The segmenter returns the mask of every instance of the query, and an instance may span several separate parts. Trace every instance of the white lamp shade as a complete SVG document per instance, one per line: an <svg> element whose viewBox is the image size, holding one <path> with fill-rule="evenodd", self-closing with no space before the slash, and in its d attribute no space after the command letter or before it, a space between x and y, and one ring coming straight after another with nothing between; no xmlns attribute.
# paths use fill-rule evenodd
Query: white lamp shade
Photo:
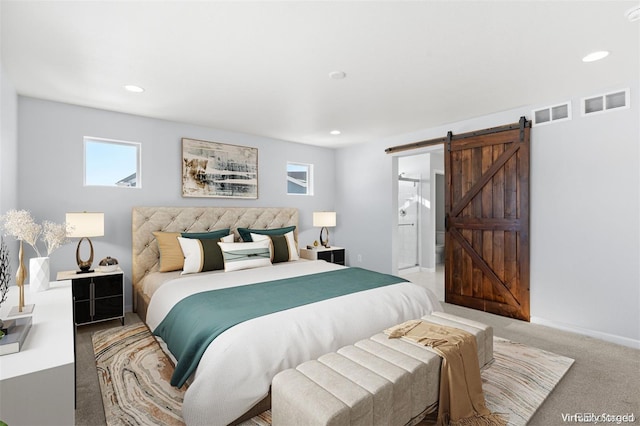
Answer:
<svg viewBox="0 0 640 426"><path fill-rule="evenodd" d="M336 212L313 212L313 227L336 227Z"/></svg>
<svg viewBox="0 0 640 426"><path fill-rule="evenodd" d="M93 237L104 236L104 213L86 212L81 212L79 213L66 213L66 224L68 229L67 233L68 237L74 238Z"/></svg>

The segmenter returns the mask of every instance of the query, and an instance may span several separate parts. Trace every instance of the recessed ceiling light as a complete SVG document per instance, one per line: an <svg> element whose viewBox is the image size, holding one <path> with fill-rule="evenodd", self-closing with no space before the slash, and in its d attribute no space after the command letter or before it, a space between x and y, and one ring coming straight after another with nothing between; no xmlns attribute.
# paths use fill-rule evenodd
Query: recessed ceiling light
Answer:
<svg viewBox="0 0 640 426"><path fill-rule="evenodd" d="M640 5L633 7L627 11L626 11L625 15L630 22L634 22L640 20Z"/></svg>
<svg viewBox="0 0 640 426"><path fill-rule="evenodd" d="M600 60L608 56L610 52L606 51L598 51L590 53L581 59L584 62L592 62Z"/></svg>
<svg viewBox="0 0 640 426"><path fill-rule="evenodd" d="M339 130L334 130L330 131L330 134L333 135L340 135L341 133L341 131Z"/></svg>
<svg viewBox="0 0 640 426"><path fill-rule="evenodd" d="M139 93L144 92L144 88L134 85L125 85L124 88L128 91L136 93Z"/></svg>
<svg viewBox="0 0 640 426"><path fill-rule="evenodd" d="M329 73L330 78L338 80L340 79L344 79L346 77L346 73L341 71L334 71Z"/></svg>

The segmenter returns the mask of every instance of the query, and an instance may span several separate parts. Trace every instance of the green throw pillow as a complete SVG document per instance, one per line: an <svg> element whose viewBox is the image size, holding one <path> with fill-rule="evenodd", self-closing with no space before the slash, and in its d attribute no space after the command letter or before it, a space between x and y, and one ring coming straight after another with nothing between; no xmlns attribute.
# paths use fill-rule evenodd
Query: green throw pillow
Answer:
<svg viewBox="0 0 640 426"><path fill-rule="evenodd" d="M219 239L225 237L230 234L230 228L225 229L215 230L214 231L206 232L180 233L183 238L202 239Z"/></svg>
<svg viewBox="0 0 640 426"><path fill-rule="evenodd" d="M248 242L252 242L253 240L250 233L265 235L283 235L296 229L296 226L289 226L289 227L266 229L261 229L239 228L237 229L243 241Z"/></svg>

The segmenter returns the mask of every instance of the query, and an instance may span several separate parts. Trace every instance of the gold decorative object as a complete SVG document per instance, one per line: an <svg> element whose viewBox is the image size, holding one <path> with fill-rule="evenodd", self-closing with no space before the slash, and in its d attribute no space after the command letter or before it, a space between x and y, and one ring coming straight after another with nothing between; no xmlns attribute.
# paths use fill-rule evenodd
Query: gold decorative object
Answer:
<svg viewBox="0 0 640 426"><path fill-rule="evenodd" d="M16 275L16 283L19 288L19 297L18 312L22 312L25 304L24 295L24 283L27 276L27 272L26 268L24 264L23 241L21 239L20 242L18 260L18 267Z"/></svg>
<svg viewBox="0 0 640 426"><path fill-rule="evenodd" d="M16 282L19 292L19 301L18 306L13 306L8 315L9 318L16 316L21 317L32 314L35 305L33 304L25 305L24 287L24 283L27 276L27 270L24 264L23 241L19 239L20 245L18 257L18 268L16 274Z"/></svg>
<svg viewBox="0 0 640 426"><path fill-rule="evenodd" d="M90 269L92 265L94 256L94 249L90 239L85 237L82 237L79 242L76 251L76 261L81 272L87 273L92 272L94 271ZM81 244L84 239L89 243L90 251L89 259L85 260L81 259L80 250Z"/></svg>

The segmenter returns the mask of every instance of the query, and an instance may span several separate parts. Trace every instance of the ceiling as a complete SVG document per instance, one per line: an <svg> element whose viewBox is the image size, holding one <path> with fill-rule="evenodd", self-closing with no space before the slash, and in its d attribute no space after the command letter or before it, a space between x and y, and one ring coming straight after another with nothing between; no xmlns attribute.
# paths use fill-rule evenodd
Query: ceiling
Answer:
<svg viewBox="0 0 640 426"><path fill-rule="evenodd" d="M640 3L634 1L278 1L33 1L1 0L1 27L2 68L20 95L152 117L308 144L335 147L371 141L527 105L546 106L578 94L585 96L638 79L640 56L640 22L628 22L624 12ZM580 58L595 49L612 52L605 60L584 64ZM122 89L127 83L144 87L144 93L131 93ZM345 72L345 79L330 78L333 71ZM328 133L339 128L340 136Z"/></svg>

